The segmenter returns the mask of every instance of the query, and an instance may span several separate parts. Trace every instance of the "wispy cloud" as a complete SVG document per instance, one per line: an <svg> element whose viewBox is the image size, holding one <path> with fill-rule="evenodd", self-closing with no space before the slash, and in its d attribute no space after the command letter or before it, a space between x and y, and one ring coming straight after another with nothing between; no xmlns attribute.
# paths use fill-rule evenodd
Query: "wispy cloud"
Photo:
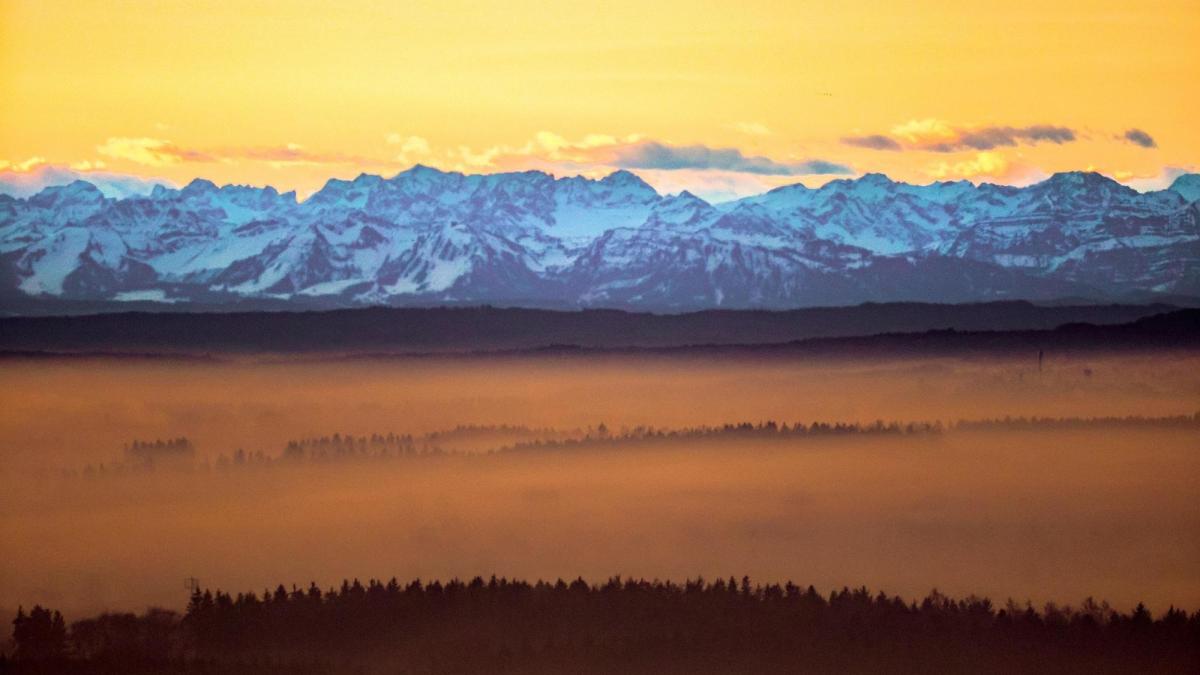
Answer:
<svg viewBox="0 0 1200 675"><path fill-rule="evenodd" d="M935 165L929 170L930 175L938 179L955 178L969 179L982 177L997 178L1004 178L1010 175L1014 167L1001 153L993 151L984 151L975 154L971 159L955 162L942 162Z"/></svg>
<svg viewBox="0 0 1200 675"><path fill-rule="evenodd" d="M730 126L735 130L746 135L757 136L764 136L771 135L772 131L765 125L759 122L753 122L744 121L736 122Z"/></svg>
<svg viewBox="0 0 1200 675"><path fill-rule="evenodd" d="M23 173L31 171L46 163L45 157L35 156L21 161L13 162L5 160L0 160L0 171L12 173Z"/></svg>
<svg viewBox="0 0 1200 675"><path fill-rule="evenodd" d="M1077 141L1077 133L1069 127L1046 124L1019 127L1003 125L969 126L953 125L947 121L936 119L909 120L892 128L889 134L874 134L842 137L842 142L847 145L887 151L914 150L944 153L963 151L984 151L1024 144L1052 143L1061 144Z"/></svg>
<svg viewBox="0 0 1200 675"><path fill-rule="evenodd" d="M431 161L446 168L468 171L491 170L518 170L535 168L553 171L557 168L586 173L589 168L594 169L607 163L607 157L615 147L638 141L641 137L636 134L620 137L604 134L588 134L578 139L568 139L551 131L538 131L531 139L520 145L497 145L477 150L469 146L462 145L431 154Z"/></svg>
<svg viewBox="0 0 1200 675"><path fill-rule="evenodd" d="M671 194L686 190L712 203L717 203L763 193L779 186L797 182L796 177L786 176L772 176L745 173L707 170L638 170L637 174L661 194Z"/></svg>
<svg viewBox="0 0 1200 675"><path fill-rule="evenodd" d="M1157 147L1157 143L1149 133L1137 128L1131 128L1126 131L1122 137L1124 140L1144 148L1153 148Z"/></svg>
<svg viewBox="0 0 1200 675"><path fill-rule="evenodd" d="M386 135L385 139L388 145L398 146L398 153L395 157L396 161L402 164L414 163L429 156L432 152L429 142L421 136L407 136L393 132Z"/></svg>
<svg viewBox="0 0 1200 675"><path fill-rule="evenodd" d="M843 144L877 150L898 151L904 149L898 141L888 136L881 134L871 134L862 136L847 136L840 139Z"/></svg>
<svg viewBox="0 0 1200 675"><path fill-rule="evenodd" d="M106 163L101 160L82 160L70 164L70 168L74 170L86 172L89 171L95 171L103 169L106 167Z"/></svg>
<svg viewBox="0 0 1200 675"><path fill-rule="evenodd" d="M276 168L291 166L308 166L329 164L340 165L379 165L387 162L382 162L361 156L342 153L319 152L311 151L298 144L290 143L283 146L273 146L236 148L214 151L214 155L224 161L248 160L265 162Z"/></svg>
<svg viewBox="0 0 1200 675"><path fill-rule="evenodd" d="M243 160L264 162L276 168L294 166L331 164L352 165L383 165L389 162L349 154L310 151L300 144L291 143L280 146L265 146L201 149L182 147L168 140L146 137L111 137L96 148L97 152L110 158L130 161L141 165L155 167L168 167L187 163L232 162Z"/></svg>
<svg viewBox="0 0 1200 675"><path fill-rule="evenodd" d="M929 119L911 120L895 126L891 130L891 134L911 145L917 146L933 142L947 142L955 138L959 133L947 121L930 118Z"/></svg>
<svg viewBox="0 0 1200 675"><path fill-rule="evenodd" d="M957 139L933 144L928 149L939 152L951 152L965 149L980 150L990 150L1004 146L1015 146L1020 142L1032 144L1045 142L1056 144L1070 143L1076 140L1076 132L1066 127L1047 125L1036 125L1027 127L993 126L967 130L961 130Z"/></svg>
<svg viewBox="0 0 1200 675"><path fill-rule="evenodd" d="M760 155L750 155L735 147L713 147L701 144L676 145L631 134L621 137L605 134L588 134L580 138L570 139L550 131L540 131L522 145L497 145L478 150L465 145L437 150L423 137L391 133L384 135L385 143L397 150L387 157L368 157L332 152L315 151L294 143L278 146L215 148L193 148L180 145L166 139L147 137L110 137L96 151L105 157L152 167L173 167L186 163L211 163L262 162L276 168L319 165L349 166L384 169L425 162L445 168L470 171L540 169L563 173L594 174L606 169L620 168L665 171L718 171L767 176L845 175L854 173L850 167L842 163L819 158L783 160ZM746 133L769 133L764 125L745 122Z"/></svg>
<svg viewBox="0 0 1200 675"><path fill-rule="evenodd" d="M1169 188L1178 177L1186 174L1200 172L1200 166L1193 165L1181 166L1166 165L1157 171L1140 174L1129 172L1127 178L1117 178L1122 182L1139 191L1148 191L1163 190Z"/></svg>
<svg viewBox="0 0 1200 675"><path fill-rule="evenodd" d="M28 197L48 187L68 184L78 180L84 180L94 184L105 196L119 198L148 194L155 185L171 185L168 181L155 178L146 178L103 171L104 163L97 161L76 162L70 165L52 164L36 157L20 162L0 161L0 193L20 198Z"/></svg>
<svg viewBox="0 0 1200 675"><path fill-rule="evenodd" d="M782 162L761 156L747 156L736 148L714 148L702 145L673 146L654 141L645 141L622 147L615 152L614 165L622 168L639 169L678 170L685 169L730 171L766 175L787 175L791 176L837 174L852 174L853 170L846 165L820 159L808 159L800 161Z"/></svg>
<svg viewBox="0 0 1200 675"><path fill-rule="evenodd" d="M586 172L604 167L664 171L679 170L710 170L762 175L798 176L853 173L852 169L840 163L819 159L784 161L743 153L739 148L706 146L701 144L679 145L644 138L636 134L619 137L602 134L591 134L573 140L549 131L541 131L522 146L493 146L479 151L463 145L447 152L448 158L459 163L459 169L514 169L534 167Z"/></svg>
<svg viewBox="0 0 1200 675"><path fill-rule="evenodd" d="M110 137L102 144L96 147L96 151L110 158L127 160L147 166L162 167L171 166L186 162L209 162L217 160L214 156L200 151L180 147L166 140L144 137Z"/></svg>

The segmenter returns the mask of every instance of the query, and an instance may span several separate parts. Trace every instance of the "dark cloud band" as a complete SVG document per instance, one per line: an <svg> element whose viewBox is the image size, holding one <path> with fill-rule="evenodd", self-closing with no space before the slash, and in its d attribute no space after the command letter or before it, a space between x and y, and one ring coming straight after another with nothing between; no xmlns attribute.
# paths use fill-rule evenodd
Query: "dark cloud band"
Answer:
<svg viewBox="0 0 1200 675"><path fill-rule="evenodd" d="M1152 136L1143 130L1135 128L1131 128L1124 133L1123 139L1129 142L1144 148L1153 148L1157 147L1156 142Z"/></svg>
<svg viewBox="0 0 1200 675"><path fill-rule="evenodd" d="M950 152L967 149L984 151L1002 147L1012 147L1021 142L1033 144L1045 142L1060 144L1076 141L1076 134L1071 128L1047 125L1036 125L1027 127L995 126L963 131L958 138L924 148L937 152Z"/></svg>
<svg viewBox="0 0 1200 675"><path fill-rule="evenodd" d="M620 148L616 154L615 164L620 167L634 169L681 170L721 170L766 175L807 175L852 174L853 170L848 165L817 159L798 162L779 162L766 157L745 155L737 148L712 148L702 145L672 146L657 142L647 141Z"/></svg>
<svg viewBox="0 0 1200 675"><path fill-rule="evenodd" d="M843 144L877 150L898 151L903 149L900 143L894 139L882 134L872 134L863 136L852 136L844 137L840 140Z"/></svg>
<svg viewBox="0 0 1200 675"><path fill-rule="evenodd" d="M1004 126L990 126L974 128L958 128L950 130L946 136L933 139L923 139L906 135L894 136L879 134L843 137L842 144L878 150L897 151L908 149L946 153L966 150L986 151L1001 147L1011 147L1023 143L1030 144L1045 143L1062 144L1077 141L1076 131L1068 127L1052 125L1033 125L1024 127Z"/></svg>

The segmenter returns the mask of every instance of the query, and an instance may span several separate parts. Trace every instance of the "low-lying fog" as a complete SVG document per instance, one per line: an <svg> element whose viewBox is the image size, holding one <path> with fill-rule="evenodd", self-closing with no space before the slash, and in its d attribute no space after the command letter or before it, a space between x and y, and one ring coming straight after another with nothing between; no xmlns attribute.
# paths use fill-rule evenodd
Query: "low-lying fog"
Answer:
<svg viewBox="0 0 1200 675"><path fill-rule="evenodd" d="M1019 416L1077 417L1192 414L1200 410L1200 358L1123 356L1047 360L1041 373L1032 359L806 363L595 357L527 359L404 360L266 364L104 360L5 362L0 368L0 612L37 602L64 610L71 619L106 609L139 610L151 604L182 608L186 576L232 591L260 590L281 583L332 585L347 577L442 578L481 575L556 578L742 576L815 585L824 591L849 584L917 597L936 587L947 593L1075 603L1092 594L1126 610L1141 599L1160 612L1171 604L1200 609L1200 443L1194 427L1086 427L1070 430L950 430L942 434L628 443L602 450L441 457L65 476L59 470L119 461L126 443L186 436L209 465L238 448L275 457L291 439L334 434L427 433L463 424L514 425L569 434L605 423L612 430L643 425L674 428L748 421L809 422L941 421ZM514 441L512 433L446 437L444 447L475 452Z"/></svg>

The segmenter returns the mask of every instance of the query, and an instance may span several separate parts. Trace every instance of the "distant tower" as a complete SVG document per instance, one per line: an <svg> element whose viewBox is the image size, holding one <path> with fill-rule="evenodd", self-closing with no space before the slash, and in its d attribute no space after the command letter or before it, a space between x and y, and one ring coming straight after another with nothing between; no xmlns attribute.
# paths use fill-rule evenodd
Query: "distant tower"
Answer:
<svg viewBox="0 0 1200 675"><path fill-rule="evenodd" d="M1039 373L1043 371L1044 350L1039 350L1038 359L1038 369Z"/></svg>

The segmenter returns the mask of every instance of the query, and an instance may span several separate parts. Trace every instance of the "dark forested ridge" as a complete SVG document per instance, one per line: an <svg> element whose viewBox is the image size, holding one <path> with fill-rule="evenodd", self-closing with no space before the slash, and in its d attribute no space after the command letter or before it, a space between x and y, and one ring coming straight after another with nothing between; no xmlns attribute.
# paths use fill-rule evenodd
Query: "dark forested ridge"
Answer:
<svg viewBox="0 0 1200 675"><path fill-rule="evenodd" d="M463 582L344 581L338 589L292 586L238 594L195 589L184 614L152 609L141 615L111 613L67 624L58 613L38 607L14 620L13 642L1 668L13 673L229 673L761 673L806 672L829 673L923 672L936 673L1098 672L1195 673L1200 666L1200 614L1171 608L1156 615L1143 606L1124 613L1089 598L1075 608L1050 604L1040 610L1010 601L1002 606L978 597L953 599L934 591L918 603L862 588L823 593L793 584L753 584L748 578L677 583L613 578L602 584L573 581L527 583L494 578Z"/></svg>
<svg viewBox="0 0 1200 675"><path fill-rule="evenodd" d="M592 349L669 348L693 345L776 345L802 340L940 331L971 332L1045 331L1067 324L1124 324L1175 310L1170 305L1099 305L1043 306L1017 301L958 305L899 303L778 311L705 311L683 314L650 314L608 310L563 311L482 307L460 308L374 308L317 312L167 313L127 313L66 316L0 318L0 351L177 354L259 352L282 353L420 353L525 350L564 346Z"/></svg>

